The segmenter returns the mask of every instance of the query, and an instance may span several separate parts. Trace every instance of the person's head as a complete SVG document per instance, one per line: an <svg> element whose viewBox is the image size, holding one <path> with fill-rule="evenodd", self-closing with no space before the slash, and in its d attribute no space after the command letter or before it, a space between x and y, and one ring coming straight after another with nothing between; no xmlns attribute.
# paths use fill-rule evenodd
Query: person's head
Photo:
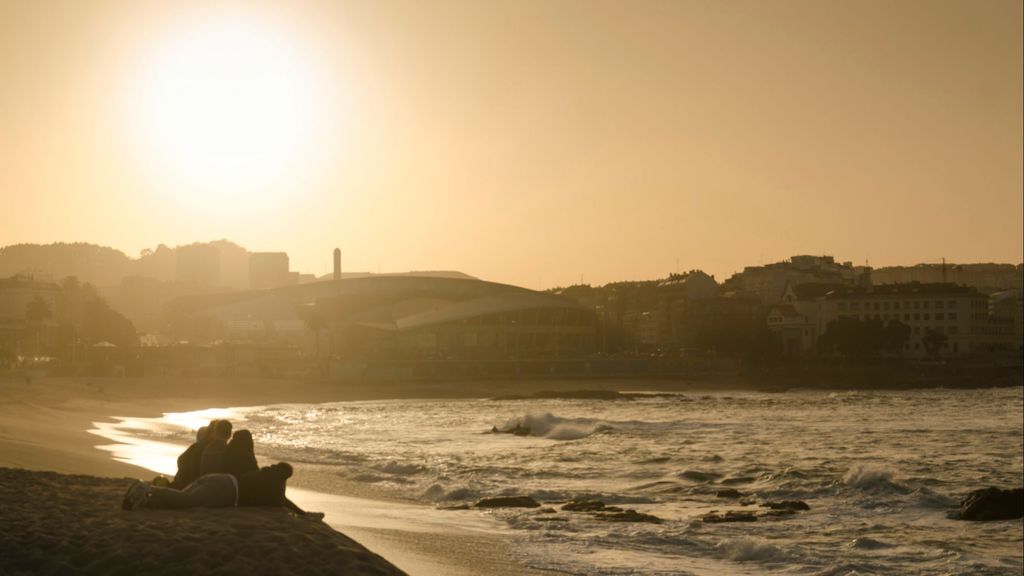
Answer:
<svg viewBox="0 0 1024 576"><path fill-rule="evenodd" d="M252 434L247 430L244 429L234 432L229 444L248 449L250 451L252 451L254 444Z"/></svg>
<svg viewBox="0 0 1024 576"><path fill-rule="evenodd" d="M230 438L232 434L232 423L228 420L217 420L213 429L215 438L226 440Z"/></svg>
<svg viewBox="0 0 1024 576"><path fill-rule="evenodd" d="M202 426L197 430L196 437L196 443L203 443L207 435L208 430L208 426Z"/></svg>
<svg viewBox="0 0 1024 576"><path fill-rule="evenodd" d="M291 465L285 462L280 462L266 468L269 474L282 481L284 481L291 477L293 473L293 469Z"/></svg>

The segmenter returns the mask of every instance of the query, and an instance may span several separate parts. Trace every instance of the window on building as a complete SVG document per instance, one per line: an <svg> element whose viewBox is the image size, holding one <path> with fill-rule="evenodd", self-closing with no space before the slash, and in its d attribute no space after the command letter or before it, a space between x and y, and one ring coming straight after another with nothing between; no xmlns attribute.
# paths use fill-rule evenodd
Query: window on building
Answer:
<svg viewBox="0 0 1024 576"><path fill-rule="evenodd" d="M913 320L918 321L916 320L920 320L920 314L918 313L914 313L913 316Z"/></svg>
<svg viewBox="0 0 1024 576"><path fill-rule="evenodd" d="M953 300L951 300L947 302L948 307L951 308L956 308L957 306L957 301Z"/></svg>
<svg viewBox="0 0 1024 576"><path fill-rule="evenodd" d="M953 335L957 334L957 326L950 326L948 327L947 328L947 333L951 335Z"/></svg>
<svg viewBox="0 0 1024 576"><path fill-rule="evenodd" d="M890 303L888 302L883 302L883 307L882 305L883 310L889 310L890 308Z"/></svg>
<svg viewBox="0 0 1024 576"><path fill-rule="evenodd" d="M949 312L948 315L949 320L957 320L957 313L953 312Z"/></svg>
<svg viewBox="0 0 1024 576"><path fill-rule="evenodd" d="M879 302L875 302L873 305L873 309L876 310L880 310L880 304Z"/></svg>
<svg viewBox="0 0 1024 576"><path fill-rule="evenodd" d="M923 308L925 309L929 309L930 305L930 302L928 301L924 301L922 304Z"/></svg>
<svg viewBox="0 0 1024 576"><path fill-rule="evenodd" d="M913 333L916 334L920 334L920 326L914 326L913 329Z"/></svg>
<svg viewBox="0 0 1024 576"><path fill-rule="evenodd" d="M913 307L915 310L920 308L920 302L918 301L914 301L913 306Z"/></svg>
<svg viewBox="0 0 1024 576"><path fill-rule="evenodd" d="M905 321L909 321L911 317L912 316L908 313L905 313L903 316L903 320Z"/></svg>
<svg viewBox="0 0 1024 576"><path fill-rule="evenodd" d="M944 302L942 301L935 301L935 307L936 309L940 309L944 308Z"/></svg>
<svg viewBox="0 0 1024 576"><path fill-rule="evenodd" d="M928 313L924 313L923 316L923 320L926 321L930 320L930 314Z"/></svg>
<svg viewBox="0 0 1024 576"><path fill-rule="evenodd" d="M935 319L938 320L944 320L944 314L942 313L936 313L935 315Z"/></svg>

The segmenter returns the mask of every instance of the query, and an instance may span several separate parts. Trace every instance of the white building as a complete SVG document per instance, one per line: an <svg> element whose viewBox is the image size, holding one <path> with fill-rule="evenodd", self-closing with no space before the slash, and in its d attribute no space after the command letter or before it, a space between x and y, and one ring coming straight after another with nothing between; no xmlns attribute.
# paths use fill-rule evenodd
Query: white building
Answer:
<svg viewBox="0 0 1024 576"><path fill-rule="evenodd" d="M955 355L1013 347L1013 321L1009 319L990 316L988 297L974 288L945 283L880 285L869 288L855 287L835 287L819 295L822 285L788 287L785 296L786 303L771 309L768 318L769 329L782 336L788 354L805 354L813 351L818 338L825 333L830 322L843 318L862 320L898 321L910 327L911 333L903 352L908 356L924 356L927 350L922 339L930 332L936 332L947 337L942 353Z"/></svg>

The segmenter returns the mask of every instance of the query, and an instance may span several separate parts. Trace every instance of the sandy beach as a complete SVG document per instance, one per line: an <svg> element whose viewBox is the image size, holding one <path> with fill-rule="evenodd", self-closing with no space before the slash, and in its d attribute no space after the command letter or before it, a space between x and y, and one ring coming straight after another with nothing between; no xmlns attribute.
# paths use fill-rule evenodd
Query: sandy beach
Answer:
<svg viewBox="0 0 1024 576"><path fill-rule="evenodd" d="M369 574L379 575L402 574L401 570L343 534L318 521L301 518L282 509L270 508L200 509L181 511L159 510L122 511L119 504L128 480L0 468L0 527L0 573L7 574Z"/></svg>
<svg viewBox="0 0 1024 576"><path fill-rule="evenodd" d="M394 573L399 569L413 575L531 574L537 572L511 562L507 543L487 531L455 532L445 529L443 518L432 523L429 509L409 513L409 504L339 497L321 492L315 467L298 465L288 491L302 507L327 513L323 524L298 519L276 510L248 510L126 513L120 510L120 499L133 478L153 478L154 472L116 460L99 446L109 442L89 432L99 422L109 422L115 417L155 417L168 412L289 402L319 402L386 398L484 396L548 389L577 389L580 382L490 382L474 385L421 383L388 386L253 379L145 379L53 378L23 377L0 379L0 466L4 467L1 498L0 553L4 573L136 573L167 564L162 555L168 549L181 573L259 573L263 568L247 559L244 550L260 550L259 558L274 560L267 573L289 573L288 563L296 561L295 573L315 573L309 561L332 573ZM607 389L689 387L684 384L603 382ZM218 533L216 546L194 535ZM429 518L415 525L404 520L413 516ZM237 548L241 541L253 542L253 548Z"/></svg>

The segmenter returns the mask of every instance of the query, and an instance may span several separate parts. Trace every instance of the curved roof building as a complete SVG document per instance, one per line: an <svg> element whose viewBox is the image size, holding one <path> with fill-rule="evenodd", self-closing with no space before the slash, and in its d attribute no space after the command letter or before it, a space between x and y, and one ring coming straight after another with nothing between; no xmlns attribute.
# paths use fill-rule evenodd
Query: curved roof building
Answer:
<svg viewBox="0 0 1024 576"><path fill-rule="evenodd" d="M192 335L191 340L282 338L288 332L300 333L315 325L330 334L325 350L338 357L400 360L423 359L457 359L554 358L578 356L594 351L597 320L593 311L568 298L514 286L468 278L403 275L387 275L316 282L280 288L185 298L175 302L173 315L178 336ZM196 335L204 326L208 334Z"/></svg>

